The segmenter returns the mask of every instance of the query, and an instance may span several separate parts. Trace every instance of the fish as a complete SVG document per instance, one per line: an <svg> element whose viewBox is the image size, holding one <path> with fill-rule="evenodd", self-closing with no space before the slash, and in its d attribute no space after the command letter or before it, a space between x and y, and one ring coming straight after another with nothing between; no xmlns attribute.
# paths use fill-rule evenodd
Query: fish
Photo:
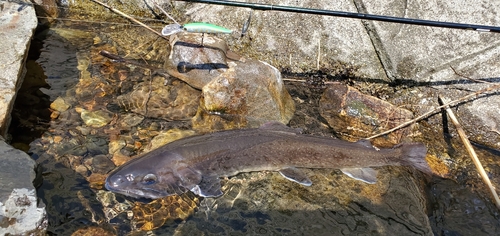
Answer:
<svg viewBox="0 0 500 236"><path fill-rule="evenodd" d="M106 188L113 192L137 198L146 198L155 199L173 195L177 195L190 191L201 197L218 197L224 194L221 189L220 178L233 176L243 172L270 171L277 171L287 179L306 186L311 186L312 182L300 168L322 168L339 169L350 177L372 184L376 182L377 171L370 167L393 166L410 166L430 176L432 172L425 158L428 149L421 143L405 143L397 145L392 148L374 148L368 140L350 142L332 138L302 134L300 130L292 128L278 122L271 122L263 125L258 128L229 130L189 137L174 141L137 157L114 170L109 174L105 182Z"/></svg>

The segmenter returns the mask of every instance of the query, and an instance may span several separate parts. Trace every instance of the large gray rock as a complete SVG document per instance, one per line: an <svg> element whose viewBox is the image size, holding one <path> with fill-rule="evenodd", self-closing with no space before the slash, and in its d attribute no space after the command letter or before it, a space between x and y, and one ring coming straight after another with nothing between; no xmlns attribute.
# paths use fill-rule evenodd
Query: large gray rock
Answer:
<svg viewBox="0 0 500 236"><path fill-rule="evenodd" d="M0 135L5 136L10 123L10 114L15 100L16 94L22 82L25 72L25 62L32 35L37 25L37 19L32 5L22 1L2 1L0 9L0 72Z"/></svg>
<svg viewBox="0 0 500 236"><path fill-rule="evenodd" d="M47 227L47 219L45 206L39 206L35 189L33 185L36 176L35 171L36 164L34 160L30 158L27 154L10 146L3 141L0 141L0 231L0 235L44 235Z"/></svg>
<svg viewBox="0 0 500 236"><path fill-rule="evenodd" d="M228 129L240 128L242 127L255 128L269 121L278 121L285 124L289 122L295 111L295 104L288 92L284 87L280 72L274 67L266 63L257 60L249 59L241 61L228 62L228 69L203 87L199 111L196 116L192 119L193 128L202 130L207 129L207 130Z"/></svg>
<svg viewBox="0 0 500 236"><path fill-rule="evenodd" d="M287 124L295 110L294 102L284 86L280 71L276 68L266 63L253 59L242 57L228 51L225 41L213 35L206 35L202 38L202 34L186 33L181 33L172 38L170 54L165 64L165 68L168 74L185 82L191 86L202 90L200 104L196 116L192 118L193 128L198 130L207 131L222 129L231 129L245 127L258 127L262 124L269 121L279 121ZM174 106L178 111L180 106Z"/></svg>

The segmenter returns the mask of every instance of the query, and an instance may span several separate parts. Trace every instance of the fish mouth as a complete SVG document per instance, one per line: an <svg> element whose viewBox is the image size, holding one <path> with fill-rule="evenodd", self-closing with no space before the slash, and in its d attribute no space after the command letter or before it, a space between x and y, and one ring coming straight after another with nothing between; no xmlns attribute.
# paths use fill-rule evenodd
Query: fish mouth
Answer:
<svg viewBox="0 0 500 236"><path fill-rule="evenodd" d="M143 198L154 199L161 198L167 196L169 196L157 190L153 189L134 189L124 188L120 189L113 187L107 182L105 184L105 188L110 191L116 193L135 198Z"/></svg>

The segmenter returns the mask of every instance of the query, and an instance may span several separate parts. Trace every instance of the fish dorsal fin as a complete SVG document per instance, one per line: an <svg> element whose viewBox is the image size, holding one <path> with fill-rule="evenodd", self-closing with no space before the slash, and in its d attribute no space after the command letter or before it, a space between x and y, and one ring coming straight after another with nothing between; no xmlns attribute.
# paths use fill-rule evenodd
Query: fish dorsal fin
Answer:
<svg viewBox="0 0 500 236"><path fill-rule="evenodd" d="M201 182L197 185L192 188L190 191L199 196L206 197L217 197L222 195L220 180L218 176L203 176Z"/></svg>
<svg viewBox="0 0 500 236"><path fill-rule="evenodd" d="M302 129L298 128L297 129L293 128L287 126L282 123L276 121L272 121L264 124L259 127L261 129L276 131L286 132L291 133L300 134L302 133Z"/></svg>
<svg viewBox="0 0 500 236"><path fill-rule="evenodd" d="M344 168L340 170L348 176L354 179L362 181L369 184L375 184L377 180L377 171L371 168Z"/></svg>
<svg viewBox="0 0 500 236"><path fill-rule="evenodd" d="M279 173L284 177L289 180L293 181L306 186L311 186L312 184L311 180L300 170L294 167L289 167L291 168L287 168L279 170Z"/></svg>

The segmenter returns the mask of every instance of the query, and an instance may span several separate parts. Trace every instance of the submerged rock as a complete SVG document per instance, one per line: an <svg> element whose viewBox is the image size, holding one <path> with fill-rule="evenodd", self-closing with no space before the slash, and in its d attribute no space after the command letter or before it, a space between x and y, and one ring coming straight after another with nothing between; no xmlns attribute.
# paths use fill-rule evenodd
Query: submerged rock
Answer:
<svg viewBox="0 0 500 236"><path fill-rule="evenodd" d="M157 76L151 81L147 81L137 84L131 92L117 97L118 104L127 110L129 110L147 117L164 119L169 120L185 120L189 119L195 115L198 105L198 100L200 95L200 91L195 89L183 82L178 80L174 80L169 84L165 85L165 78Z"/></svg>
<svg viewBox="0 0 500 236"><path fill-rule="evenodd" d="M353 88L346 85L336 84L327 88L324 92L320 100L320 111L321 115L336 132L340 133L350 141L356 141L362 138L366 138L373 135L392 128L412 118L412 113L408 110L397 107L389 103L371 96L365 95ZM410 132L412 128L404 128L381 137L371 140L373 145L384 147L389 147L394 145L400 143L402 138L407 136Z"/></svg>
<svg viewBox="0 0 500 236"><path fill-rule="evenodd" d="M50 108L54 110L59 112L63 112L70 108L71 105L65 101L62 97L58 97L50 104Z"/></svg>
<svg viewBox="0 0 500 236"><path fill-rule="evenodd" d="M107 111L101 110L93 111L89 111L82 108L77 110L81 113L80 114L81 118L87 126L89 126L97 128L107 125L112 119L113 118L113 114Z"/></svg>

